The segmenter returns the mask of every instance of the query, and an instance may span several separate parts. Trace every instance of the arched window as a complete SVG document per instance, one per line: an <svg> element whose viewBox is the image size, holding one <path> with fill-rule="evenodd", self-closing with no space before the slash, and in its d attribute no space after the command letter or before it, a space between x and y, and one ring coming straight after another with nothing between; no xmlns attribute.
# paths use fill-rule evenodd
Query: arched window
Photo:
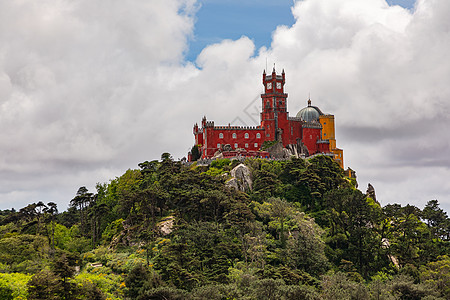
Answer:
<svg viewBox="0 0 450 300"><path fill-rule="evenodd" d="M249 138L249 134L247 133L246 132L244 136L246 140L247 139Z"/></svg>
<svg viewBox="0 0 450 300"><path fill-rule="evenodd" d="M260 139L261 137L260 133L257 133L256 136L257 139Z"/></svg>
<svg viewBox="0 0 450 300"><path fill-rule="evenodd" d="M234 146L237 150L238 147L238 144L236 143L235 142Z"/></svg>
<svg viewBox="0 0 450 300"><path fill-rule="evenodd" d="M257 148L258 148L258 143L254 143L254 147Z"/></svg>
<svg viewBox="0 0 450 300"><path fill-rule="evenodd" d="M223 133L219 133L219 138L222 139L223 137Z"/></svg>
<svg viewBox="0 0 450 300"><path fill-rule="evenodd" d="M233 139L236 139L237 138L237 134L235 133L233 133L232 136Z"/></svg>
<svg viewBox="0 0 450 300"><path fill-rule="evenodd" d="M248 143L245 143L245 148L248 148Z"/></svg>
<svg viewBox="0 0 450 300"><path fill-rule="evenodd" d="M219 142L217 145L217 148L221 149L219 148L221 148L221 144Z"/></svg>

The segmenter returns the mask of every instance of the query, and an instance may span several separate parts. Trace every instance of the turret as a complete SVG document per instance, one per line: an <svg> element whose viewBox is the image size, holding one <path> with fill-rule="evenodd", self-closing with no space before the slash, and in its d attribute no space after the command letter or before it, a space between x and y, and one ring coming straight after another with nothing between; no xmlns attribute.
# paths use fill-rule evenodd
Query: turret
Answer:
<svg viewBox="0 0 450 300"><path fill-rule="evenodd" d="M202 126L203 128L206 127L206 120L207 120L205 115L202 119Z"/></svg>

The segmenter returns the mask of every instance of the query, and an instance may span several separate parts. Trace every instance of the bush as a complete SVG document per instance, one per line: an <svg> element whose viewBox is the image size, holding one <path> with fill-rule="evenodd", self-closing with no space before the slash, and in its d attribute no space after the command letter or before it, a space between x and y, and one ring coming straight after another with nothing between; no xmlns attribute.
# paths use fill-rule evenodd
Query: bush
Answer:
<svg viewBox="0 0 450 300"><path fill-rule="evenodd" d="M12 289L12 295L14 299L27 299L27 283L31 280L32 275L25 274L19 273L10 273L8 274L0 274L0 286L7 287L4 295L7 295L7 290ZM0 297L0 299L5 299L1 297Z"/></svg>
<svg viewBox="0 0 450 300"><path fill-rule="evenodd" d="M184 300L188 298L189 294L187 291L180 289L169 287L160 287L144 291L145 292L136 299L139 300L157 300L161 299L180 300Z"/></svg>

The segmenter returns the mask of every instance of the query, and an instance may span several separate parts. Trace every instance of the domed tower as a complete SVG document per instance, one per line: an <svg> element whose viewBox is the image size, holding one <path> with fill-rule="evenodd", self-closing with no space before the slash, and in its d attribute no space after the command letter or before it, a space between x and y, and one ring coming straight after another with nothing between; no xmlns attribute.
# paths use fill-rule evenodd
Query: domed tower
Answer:
<svg viewBox="0 0 450 300"><path fill-rule="evenodd" d="M319 138L317 139L316 143L321 149L322 144L326 143L328 148L326 152L330 152L333 153L334 158L340 165L343 169L343 150L336 147L335 130L335 126L334 115L329 114L325 114L317 107L311 105L311 101L309 98L308 102L308 106L302 109L297 113L296 117L301 119L303 124L303 133L305 145L309 143L312 147L312 141L308 141L308 137L312 137L320 130Z"/></svg>
<svg viewBox="0 0 450 300"><path fill-rule="evenodd" d="M309 122L319 122L319 119L321 115L323 115L322 111L317 107L311 105L311 101L309 98L308 102L308 106L302 109L297 113L296 117L301 119L302 121Z"/></svg>

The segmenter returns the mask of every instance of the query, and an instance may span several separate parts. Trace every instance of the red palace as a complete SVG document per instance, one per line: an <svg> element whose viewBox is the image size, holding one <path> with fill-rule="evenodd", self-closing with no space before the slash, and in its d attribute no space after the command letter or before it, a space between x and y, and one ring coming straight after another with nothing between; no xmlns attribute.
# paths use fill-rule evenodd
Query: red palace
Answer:
<svg viewBox="0 0 450 300"><path fill-rule="evenodd" d="M279 141L284 147L289 148L297 147L303 149L302 156L309 156L322 153L332 156L343 168L343 150L336 147L334 115L324 114L318 107L310 105L312 100L308 100L308 106L300 110L295 117L290 117L287 108L287 100L288 94L284 93L285 73L283 69L281 75L277 75L274 67L271 75L267 75L264 69L262 81L265 93L261 95L262 104L261 121L260 125L255 127L237 126L215 126L214 121L208 121L204 116L200 127L195 123L193 130L195 138L195 144L198 148L201 159L210 159L214 157L232 157L241 156L270 158L269 152L262 149L264 142ZM192 161L192 152L187 157Z"/></svg>

